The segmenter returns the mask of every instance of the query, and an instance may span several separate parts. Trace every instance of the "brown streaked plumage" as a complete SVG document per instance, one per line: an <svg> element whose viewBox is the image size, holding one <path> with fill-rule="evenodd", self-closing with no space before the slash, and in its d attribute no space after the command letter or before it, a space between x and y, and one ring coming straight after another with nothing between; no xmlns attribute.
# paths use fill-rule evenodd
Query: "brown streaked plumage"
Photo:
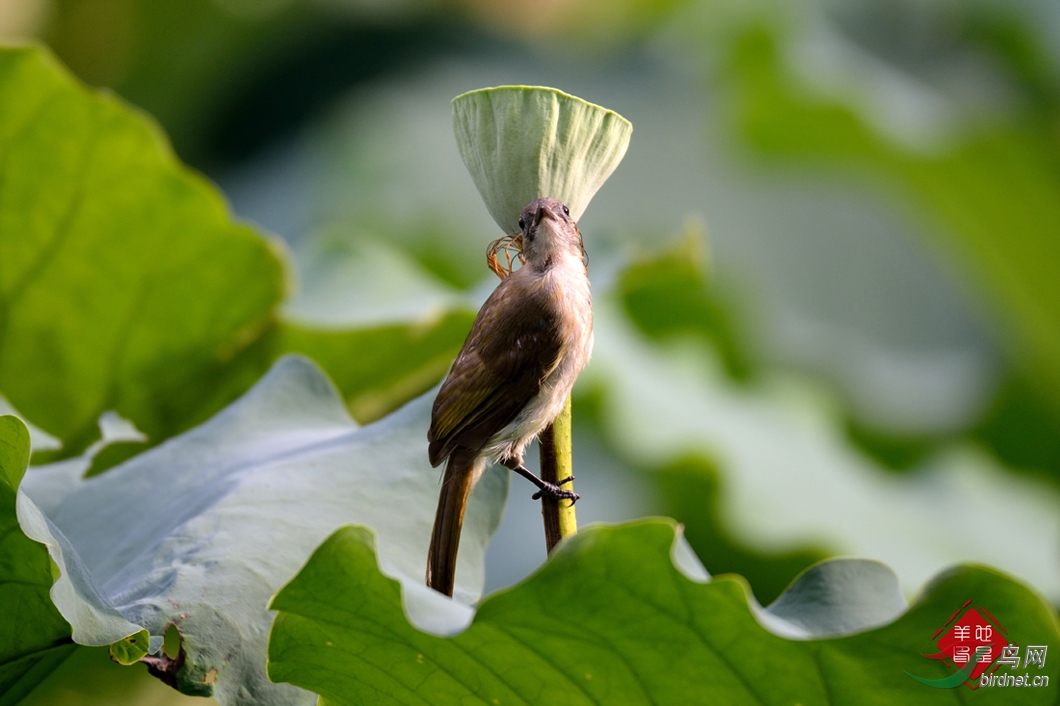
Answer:
<svg viewBox="0 0 1060 706"><path fill-rule="evenodd" d="M546 495L575 499L576 495L536 478L521 465L524 447L556 418L592 351L591 301L580 233L564 205L553 198L540 198L525 207L520 220L525 264L500 283L484 304L435 401L428 438L430 464L437 466L448 458L428 558L427 585L452 596L460 530L467 501L474 484L488 463L495 460L531 479Z"/></svg>

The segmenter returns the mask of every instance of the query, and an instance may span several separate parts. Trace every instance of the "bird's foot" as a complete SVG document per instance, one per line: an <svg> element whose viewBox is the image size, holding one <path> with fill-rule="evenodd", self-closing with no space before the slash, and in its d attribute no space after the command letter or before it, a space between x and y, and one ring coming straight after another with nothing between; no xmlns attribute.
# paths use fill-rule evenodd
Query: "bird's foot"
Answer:
<svg viewBox="0 0 1060 706"><path fill-rule="evenodd" d="M572 505L580 498L580 495L572 491L562 489L559 486L574 480L574 476L570 476L560 481L556 484L543 480L520 464L512 464L509 468L522 476L539 488L539 491L532 496L532 499L537 500L543 496L553 498L557 500L565 499L570 500Z"/></svg>
<svg viewBox="0 0 1060 706"><path fill-rule="evenodd" d="M543 495L557 500L566 499L570 500L573 506L579 498L580 500L580 495L572 491L564 490L558 487L558 485L550 483L546 481L542 481L541 489L531 497L535 500L540 499Z"/></svg>

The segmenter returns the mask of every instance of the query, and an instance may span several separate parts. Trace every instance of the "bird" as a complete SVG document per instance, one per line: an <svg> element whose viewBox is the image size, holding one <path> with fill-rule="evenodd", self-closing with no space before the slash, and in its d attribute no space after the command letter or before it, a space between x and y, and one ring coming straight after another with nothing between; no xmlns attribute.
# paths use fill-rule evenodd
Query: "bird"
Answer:
<svg viewBox="0 0 1060 706"><path fill-rule="evenodd" d="M485 301L435 400L428 435L428 457L433 468L446 461L429 550L426 576L427 586L452 597L461 528L466 506L474 485L489 463L498 462L532 481L539 489L535 499L542 495L574 501L580 496L559 487L573 478L563 479L554 484L542 480L522 465L525 447L560 414L578 376L591 357L593 343L591 294L582 236L566 205L552 197L541 197L529 203L522 211L519 224L524 264L503 280Z"/></svg>

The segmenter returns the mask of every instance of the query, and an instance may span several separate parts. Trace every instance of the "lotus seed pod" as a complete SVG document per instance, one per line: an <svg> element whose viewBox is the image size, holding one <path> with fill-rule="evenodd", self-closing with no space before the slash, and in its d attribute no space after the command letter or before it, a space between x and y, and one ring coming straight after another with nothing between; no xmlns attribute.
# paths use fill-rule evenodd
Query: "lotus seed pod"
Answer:
<svg viewBox="0 0 1060 706"><path fill-rule="evenodd" d="M517 233L520 210L528 203L541 196L550 196L566 203L575 221L580 218L591 199L621 161L627 149L632 131L631 122L614 112L552 88L519 86L503 86L477 90L457 96L452 102L455 135L459 151L491 215L506 234Z"/></svg>

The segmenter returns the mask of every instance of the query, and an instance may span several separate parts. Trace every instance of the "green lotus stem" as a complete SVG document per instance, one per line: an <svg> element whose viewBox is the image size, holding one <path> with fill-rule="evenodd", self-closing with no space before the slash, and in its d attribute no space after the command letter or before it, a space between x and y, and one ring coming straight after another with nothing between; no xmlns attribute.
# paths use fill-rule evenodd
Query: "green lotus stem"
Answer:
<svg viewBox="0 0 1060 706"><path fill-rule="evenodd" d="M541 469L541 476L543 480L554 483L573 475L572 452L572 413L571 398L568 396L563 410L550 426L543 431L539 438ZM577 533L576 511L573 502L542 496L542 511L548 554L552 551L561 540ZM573 480L563 485L565 490L573 490Z"/></svg>

